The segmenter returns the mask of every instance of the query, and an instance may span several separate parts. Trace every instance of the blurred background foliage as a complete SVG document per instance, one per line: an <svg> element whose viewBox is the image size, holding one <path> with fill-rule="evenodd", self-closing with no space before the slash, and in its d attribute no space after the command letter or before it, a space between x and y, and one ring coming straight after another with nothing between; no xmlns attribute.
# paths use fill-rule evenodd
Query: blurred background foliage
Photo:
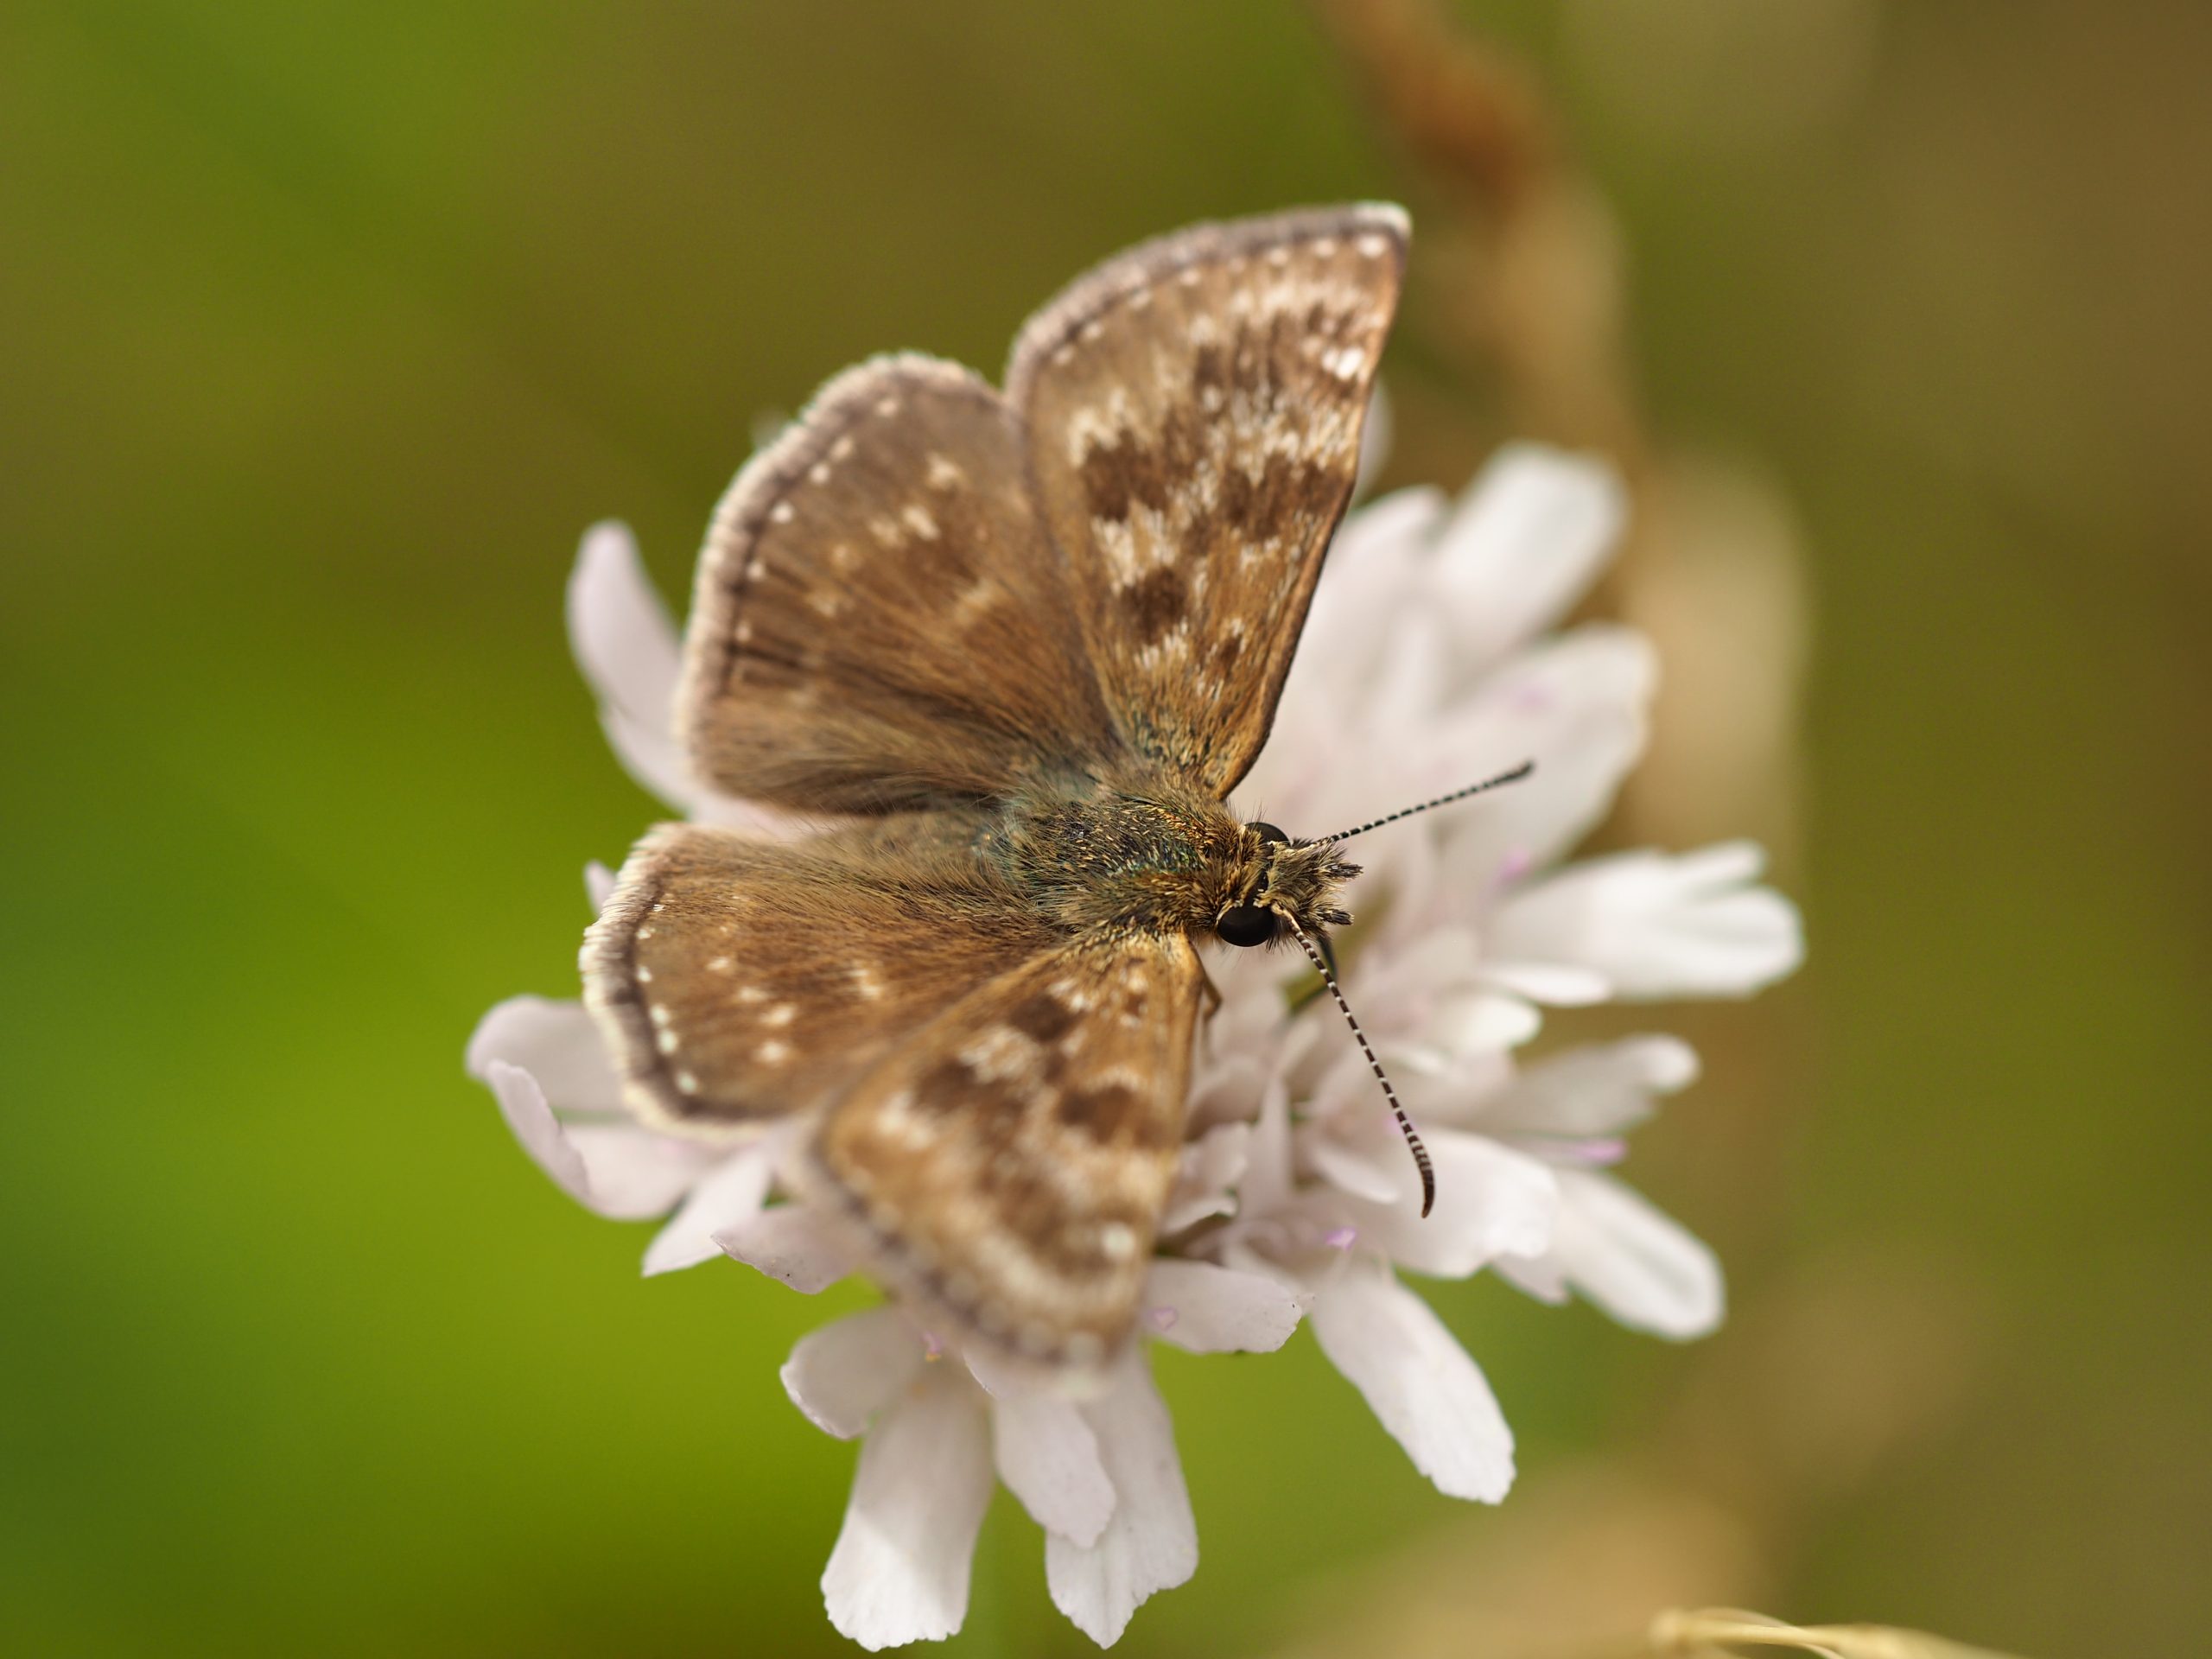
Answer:
<svg viewBox="0 0 2212 1659"><path fill-rule="evenodd" d="M1472 0L1427 3L423 5L12 2L0 15L0 603L13 901L0 952L16 1097L0 1219L0 1646L23 1655L830 1653L817 1587L852 1459L789 1408L775 1366L824 1310L730 1266L638 1281L643 1241L584 1215L528 1166L458 1061L476 1014L515 989L570 994L585 858L615 859L654 810L604 753L560 630L563 579L588 522L627 518L671 594L757 422L864 353L907 345L995 368L1025 312L1094 257L1192 218L1358 195L1408 200L1419 226L1413 298L1392 359L1396 481L1457 482L1510 433L1605 447L1637 482L1638 531L1599 606L1653 628L1669 655L1658 748L1612 839L1764 836L1809 915L1811 969L1754 1006L1649 1016L1700 1043L1708 1076L1638 1141L1638 1180L1723 1250L1738 1311L1719 1338L1679 1351L1479 1283L1436 1292L1521 1433L1522 1488L1497 1512L1437 1497L1301 1338L1280 1357L1162 1363L1201 1524L1199 1577L1140 1613L1124 1652L1581 1654L1675 1601L1749 1601L1802 1619L1887 1618L2047 1657L2189 1650L2212 1624L2207 1122L2212 385L2212 12L2193 0ZM1045 1600L1038 1534L1002 1496L985 1535L964 1652L1087 1652Z"/></svg>

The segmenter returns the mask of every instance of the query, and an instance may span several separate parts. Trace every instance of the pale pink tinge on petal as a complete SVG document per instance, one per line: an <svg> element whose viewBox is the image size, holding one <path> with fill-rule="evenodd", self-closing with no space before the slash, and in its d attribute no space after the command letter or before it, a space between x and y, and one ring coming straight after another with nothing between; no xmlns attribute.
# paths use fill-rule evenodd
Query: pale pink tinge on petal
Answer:
<svg viewBox="0 0 2212 1659"><path fill-rule="evenodd" d="M841 1439L852 1439L865 1432L873 1417L897 1397L925 1361L925 1349L911 1322L901 1310L886 1304L833 1322L802 1336L779 1373L788 1395L803 1414L824 1431Z"/></svg>
<svg viewBox="0 0 2212 1659"><path fill-rule="evenodd" d="M967 1610L974 1547L994 1483L982 1397L959 1372L926 1367L881 1416L863 1443L845 1521L821 1581L829 1618L839 1632L868 1650L948 1637L959 1630Z"/></svg>
<svg viewBox="0 0 2212 1659"><path fill-rule="evenodd" d="M994 1399L991 1410L995 1459L1001 1478L1036 1522L1050 1533L1085 1547L1096 1542L1109 1521L1116 1503L1116 1491L1107 1474L1095 1432L1075 1402L1042 1389L1021 1391Z"/></svg>
<svg viewBox="0 0 2212 1659"><path fill-rule="evenodd" d="M1051 1533L1046 1539L1046 1576L1052 1599L1066 1617L1102 1647L1121 1637L1135 1609L1154 1593L1186 1581L1195 1571L1198 1556L1196 1530L1169 1417L1140 1356L1122 1360L1107 1394L1081 1408L1096 1437L1106 1471L1117 1496L1113 1516L1096 1542L1087 1548Z"/></svg>
<svg viewBox="0 0 2212 1659"><path fill-rule="evenodd" d="M1269 1351L1281 1347L1295 1330L1302 1311L1297 1299L1273 1278L1196 1261L1160 1258L1153 1263L1145 1294L1153 1326L1161 1339L1192 1352Z"/></svg>
<svg viewBox="0 0 2212 1659"><path fill-rule="evenodd" d="M851 1273L855 1265L843 1239L812 1205L788 1202L760 1211L715 1233L714 1241L725 1253L804 1294L815 1294Z"/></svg>
<svg viewBox="0 0 2212 1659"><path fill-rule="evenodd" d="M772 1163L766 1147L756 1145L735 1151L695 1186L648 1246L642 1268L646 1276L690 1267L719 1256L722 1253L715 1236L757 1213L766 1198L772 1178Z"/></svg>
<svg viewBox="0 0 2212 1659"><path fill-rule="evenodd" d="M1722 1271L1713 1251L1633 1190L1611 1176L1587 1170L1560 1169L1560 1221L1550 1254L1563 1280L1621 1324L1670 1339L1688 1340L1708 1334L1723 1321L1726 1298Z"/></svg>
<svg viewBox="0 0 2212 1659"><path fill-rule="evenodd" d="M1424 1300L1396 1282L1384 1268L1359 1263L1317 1296L1308 1318L1326 1357L1359 1390L1385 1429L1404 1447L1415 1466L1448 1496L1490 1503L1500 1502L1512 1484L1514 1467L1512 1434L1482 1373Z"/></svg>

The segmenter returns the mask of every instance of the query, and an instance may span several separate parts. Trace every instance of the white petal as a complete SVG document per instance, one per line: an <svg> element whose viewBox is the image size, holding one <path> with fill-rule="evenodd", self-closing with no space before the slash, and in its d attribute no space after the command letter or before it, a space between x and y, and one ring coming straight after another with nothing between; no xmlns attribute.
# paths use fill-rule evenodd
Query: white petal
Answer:
<svg viewBox="0 0 2212 1659"><path fill-rule="evenodd" d="M721 1253L715 1236L757 1213L766 1198L772 1175L772 1161L765 1147L755 1146L739 1150L698 1183L648 1247L642 1267L647 1275L683 1268L715 1258Z"/></svg>
<svg viewBox="0 0 2212 1659"><path fill-rule="evenodd" d="M842 1440L864 1433L870 1421L897 1396L924 1363L925 1349L911 1322L899 1309L887 1304L839 1319L808 1333L798 1341L779 1374L793 1404L820 1428Z"/></svg>
<svg viewBox="0 0 2212 1659"><path fill-rule="evenodd" d="M625 525L610 522L594 526L584 537L568 588L567 612L571 645L580 667L599 699L603 726L619 760L643 786L672 805L688 812L702 793L685 764L674 726L674 698L682 664L676 629L642 565L634 540Z"/></svg>
<svg viewBox="0 0 2212 1659"><path fill-rule="evenodd" d="M590 1189L584 1202L597 1213L616 1219L641 1219L664 1215L713 1167L719 1155L715 1148L628 1125L564 1124L565 1135L583 1160Z"/></svg>
<svg viewBox="0 0 2212 1659"><path fill-rule="evenodd" d="M1644 850L1588 861L1554 874L1510 899L1496 917L1490 943L1498 958L1579 964L1604 974L1624 997L1745 995L1795 969L1802 957L1801 931L1795 907L1770 889L1751 886L1763 862L1758 848L1735 842L1677 856Z"/></svg>
<svg viewBox="0 0 2212 1659"><path fill-rule="evenodd" d="M949 1637L959 1630L967 1606L975 1541L990 1497L992 1480L982 1398L960 1372L931 1366L887 1411L864 1441L845 1522L821 1581L829 1618L838 1631L868 1650Z"/></svg>
<svg viewBox="0 0 2212 1659"><path fill-rule="evenodd" d="M1345 1194L1377 1204L1392 1205L1399 1201L1405 1187L1402 1166L1408 1155L1402 1144L1388 1147L1369 1141L1355 1147L1338 1136L1328 1123L1302 1125L1298 1136L1303 1157L1322 1179Z"/></svg>
<svg viewBox="0 0 2212 1659"><path fill-rule="evenodd" d="M1480 804L1436 827L1445 838L1443 861L1455 889L1484 894L1554 861L1602 818L1646 741L1646 712L1656 678L1656 654L1643 635L1611 625L1592 624L1515 657L1484 682L1462 716L1453 721L1451 766L1468 782L1528 760L1536 762L1531 777L1481 797Z"/></svg>
<svg viewBox="0 0 2212 1659"><path fill-rule="evenodd" d="M1361 690L1367 675L1382 657L1391 619L1402 613L1412 586L1427 564L1427 543L1445 520L1449 505L1440 491L1411 487L1376 499L1348 515L1335 537L1281 698L1284 711L1338 709ZM1286 766L1301 766L1311 758L1294 753L1304 745L1269 745L1243 787L1280 805L1287 800ZM1304 734L1310 727L1294 721L1279 728Z"/></svg>
<svg viewBox="0 0 2212 1659"><path fill-rule="evenodd" d="M1054 1534L1046 1539L1047 1586L1055 1605L1101 1647L1113 1644L1125 1629L1135 1608L1157 1591L1184 1583L1195 1573L1198 1554L1195 1525L1167 1412L1140 1358L1124 1359L1109 1393L1082 1408L1097 1438L1105 1469L1118 1497L1112 1517L1095 1544L1085 1548Z"/></svg>
<svg viewBox="0 0 2212 1659"><path fill-rule="evenodd" d="M714 1242L729 1255L805 1294L815 1294L852 1272L854 1265L843 1242L813 1206L802 1203L786 1203L758 1211L715 1234Z"/></svg>
<svg viewBox="0 0 2212 1659"><path fill-rule="evenodd" d="M1031 1390L994 1400L992 1409L993 1443L999 1477L1046 1532L1086 1546L1095 1543L1109 1522L1116 1503L1116 1491L1106 1473L1095 1433L1075 1402L1049 1392Z"/></svg>
<svg viewBox="0 0 2212 1659"><path fill-rule="evenodd" d="M1625 1185L1596 1171L1559 1170L1561 1198L1560 1223L1552 1253L1565 1280L1621 1324L1679 1341L1706 1335L1719 1325L1725 1313L1722 1270L1710 1249Z"/></svg>
<svg viewBox="0 0 2212 1659"><path fill-rule="evenodd" d="M1402 1152L1401 1198L1389 1207L1348 1199L1363 1240L1414 1271L1445 1277L1467 1277L1500 1255L1538 1255L1550 1244L1557 1213L1558 1191L1554 1171L1543 1162L1482 1136L1438 1126L1425 1135L1435 1173L1436 1198L1433 1212L1425 1218L1419 1216L1419 1181L1412 1160ZM1395 1139L1396 1131L1386 1117L1371 1133L1379 1144L1386 1129Z"/></svg>
<svg viewBox="0 0 2212 1659"><path fill-rule="evenodd" d="M1386 462L1390 450L1395 426L1392 406L1379 377L1373 384L1369 407L1363 428L1352 494L1353 500L1363 499Z"/></svg>
<svg viewBox="0 0 2212 1659"><path fill-rule="evenodd" d="M1611 981L1592 969L1567 964L1516 962L1496 962L1485 964L1483 975L1490 982L1529 1001L1560 1007L1583 1007L1597 1005L1608 1000L1614 991Z"/></svg>
<svg viewBox="0 0 2212 1659"><path fill-rule="evenodd" d="M1552 1306L1565 1305L1572 1295L1554 1254L1534 1257L1499 1256L1491 1265L1491 1269L1534 1299Z"/></svg>
<svg viewBox="0 0 2212 1659"><path fill-rule="evenodd" d="M1493 1503L1503 1498L1514 1475L1512 1434L1481 1371L1424 1301L1383 1271L1360 1264L1317 1296L1309 1317L1326 1357L1361 1391L1385 1429L1405 1448L1416 1467L1448 1496Z"/></svg>
<svg viewBox="0 0 2212 1659"><path fill-rule="evenodd" d="M1280 1077L1271 1077L1264 1087L1249 1146L1249 1163L1240 1185L1240 1205L1247 1213L1264 1214L1288 1202L1294 1188L1293 1141L1286 1084Z"/></svg>
<svg viewBox="0 0 2212 1659"><path fill-rule="evenodd" d="M529 1071L495 1058L479 1064L472 1055L471 1066L493 1090L508 1128L531 1158L565 1192L580 1202L589 1204L590 1185L582 1158L551 1110L540 1087Z"/></svg>
<svg viewBox="0 0 2212 1659"><path fill-rule="evenodd" d="M1482 1126L1496 1132L1580 1139L1618 1135L1651 1115L1655 1095L1671 1093L1694 1081L1699 1069L1696 1056L1689 1046L1669 1035L1650 1034L1573 1048L1530 1065L1491 1097L1482 1111Z"/></svg>
<svg viewBox="0 0 2212 1659"><path fill-rule="evenodd" d="M1452 1055L1465 1056L1500 1052L1531 1039L1541 1027L1542 1017L1536 1007L1519 996L1495 992L1474 992L1452 996L1440 1003L1427 1034Z"/></svg>
<svg viewBox="0 0 2212 1659"><path fill-rule="evenodd" d="M1249 1122L1227 1122L1216 1125L1186 1143L1181 1152L1176 1183L1159 1228L1162 1235L1174 1233L1204 1218L1235 1213L1234 1185L1247 1165L1251 1127Z"/></svg>
<svg viewBox="0 0 2212 1659"><path fill-rule="evenodd" d="M616 881L615 873L601 861L594 860L588 862L584 874L586 891L589 906L595 915L601 911L611 896Z"/></svg>
<svg viewBox="0 0 2212 1659"><path fill-rule="evenodd" d="M569 1196L599 1214L615 1219L639 1219L665 1213L698 1178L703 1166L702 1149L626 1123L612 1125L565 1125L556 1117L532 1073L501 1059L482 1061L482 1077L493 1091L505 1122L527 1154Z"/></svg>
<svg viewBox="0 0 2212 1659"><path fill-rule="evenodd" d="M1161 1339L1193 1352L1271 1351L1281 1347L1295 1330L1301 1312L1298 1300L1272 1278L1195 1261L1161 1258L1153 1263L1145 1294L1141 1327Z"/></svg>
<svg viewBox="0 0 2212 1659"><path fill-rule="evenodd" d="M1460 650L1472 661L1490 661L1534 636L1562 616L1586 588L1611 551L1625 516L1625 498L1618 479L1609 468L1594 461L1526 443L1502 448L1465 493L1443 531L1437 551L1439 597L1447 606Z"/></svg>
<svg viewBox="0 0 2212 1659"><path fill-rule="evenodd" d="M580 1001L520 995L495 1005L480 1020L467 1046L466 1064L469 1075L488 1082L488 1065L495 1059L528 1071L556 1111L626 1114L618 1078L593 1020Z"/></svg>

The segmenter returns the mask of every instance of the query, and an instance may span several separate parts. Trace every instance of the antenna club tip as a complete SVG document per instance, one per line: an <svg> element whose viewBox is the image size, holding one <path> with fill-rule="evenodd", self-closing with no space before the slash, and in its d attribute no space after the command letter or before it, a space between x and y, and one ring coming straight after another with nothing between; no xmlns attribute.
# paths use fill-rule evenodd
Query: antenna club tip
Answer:
<svg viewBox="0 0 2212 1659"><path fill-rule="evenodd" d="M1421 1214L1421 1217L1425 1220L1428 1218L1433 1210L1435 1198L1435 1190L1433 1185L1425 1185Z"/></svg>

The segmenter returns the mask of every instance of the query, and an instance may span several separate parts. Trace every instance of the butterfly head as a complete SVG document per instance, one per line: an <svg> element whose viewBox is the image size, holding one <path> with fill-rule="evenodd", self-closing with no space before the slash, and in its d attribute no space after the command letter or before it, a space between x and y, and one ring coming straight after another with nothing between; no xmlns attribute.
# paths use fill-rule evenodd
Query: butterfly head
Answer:
<svg viewBox="0 0 2212 1659"><path fill-rule="evenodd" d="M1296 842L1272 823L1261 822L1243 826L1237 880L1213 923L1215 933L1226 944L1248 947L1270 944L1295 931L1325 938L1326 928L1348 925L1351 918L1336 902L1342 885L1359 874L1359 867L1340 858L1333 842Z"/></svg>

